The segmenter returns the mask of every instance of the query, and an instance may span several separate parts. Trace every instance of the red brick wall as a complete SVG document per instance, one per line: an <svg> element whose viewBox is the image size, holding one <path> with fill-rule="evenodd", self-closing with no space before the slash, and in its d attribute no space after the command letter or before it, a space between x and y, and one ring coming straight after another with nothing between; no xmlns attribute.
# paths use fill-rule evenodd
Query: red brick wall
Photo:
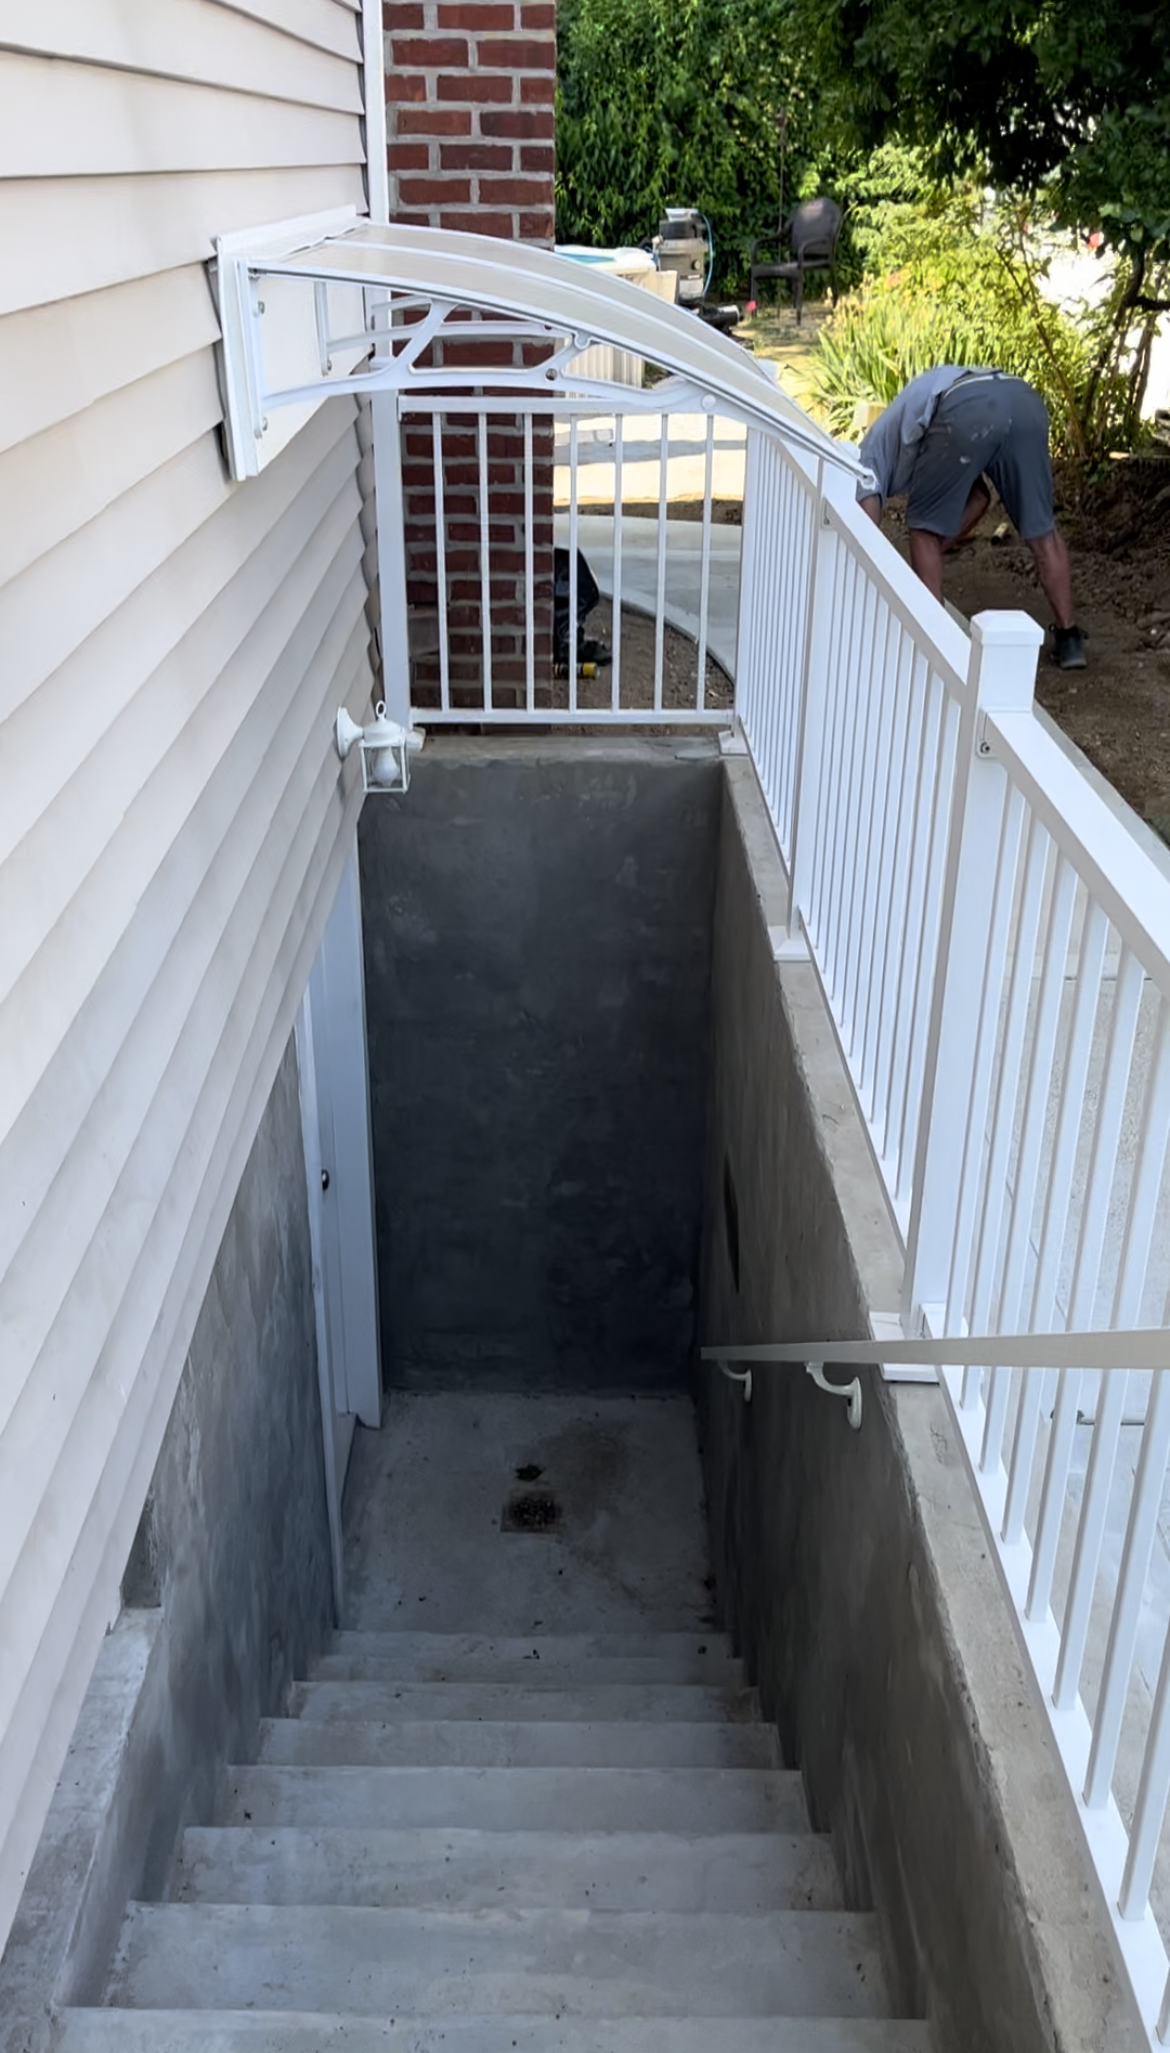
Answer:
<svg viewBox="0 0 1170 2053"><path fill-rule="evenodd" d="M550 244L553 237L554 94L556 57L554 0L385 0L387 120L391 214L397 220Z"/></svg>
<svg viewBox="0 0 1170 2053"><path fill-rule="evenodd" d="M405 224L467 231L548 245L553 241L554 102L556 53L554 0L384 0L390 217ZM497 704L521 695L526 666L523 500L520 423L495 417L489 427L487 510L492 607L493 689ZM468 441L473 423L448 416L443 437L452 699L474 705L482 672L479 568L480 496L477 470ZM428 611L437 601L434 479L429 430L417 421L408 428L404 456L410 605ZM535 426L534 561L535 663L538 686L551 675L552 563L552 429L539 421ZM414 679L420 700L433 698L439 660L433 654L417 660Z"/></svg>

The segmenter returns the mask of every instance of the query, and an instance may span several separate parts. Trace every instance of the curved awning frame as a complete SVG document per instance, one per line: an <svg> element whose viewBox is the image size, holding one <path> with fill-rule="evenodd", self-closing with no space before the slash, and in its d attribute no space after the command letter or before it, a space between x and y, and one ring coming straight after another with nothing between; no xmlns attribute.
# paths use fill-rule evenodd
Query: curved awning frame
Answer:
<svg viewBox="0 0 1170 2053"><path fill-rule="evenodd" d="M473 391L538 412L621 413L707 412L761 430L863 481L868 478L853 447L834 441L779 387L771 371L737 344L653 294L543 249L476 235L374 224L351 210L218 239L214 271L221 318L223 377L229 457L236 478L256 475L325 397L395 392L408 412L412 395ZM645 392L590 375L580 362L586 351L605 345L639 356L667 375Z"/></svg>

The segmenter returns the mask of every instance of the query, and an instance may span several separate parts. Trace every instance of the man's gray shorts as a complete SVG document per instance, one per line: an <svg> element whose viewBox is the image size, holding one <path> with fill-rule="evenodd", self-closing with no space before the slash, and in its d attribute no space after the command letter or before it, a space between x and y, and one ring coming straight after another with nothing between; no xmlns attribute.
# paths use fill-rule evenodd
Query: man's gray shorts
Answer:
<svg viewBox="0 0 1170 2053"><path fill-rule="evenodd" d="M1025 380L998 374L961 379L941 396L915 462L908 493L907 526L946 537L958 534L968 497L982 474L992 480L1021 539L1031 540L1054 531L1053 487L1048 442L1048 416L1042 399Z"/></svg>

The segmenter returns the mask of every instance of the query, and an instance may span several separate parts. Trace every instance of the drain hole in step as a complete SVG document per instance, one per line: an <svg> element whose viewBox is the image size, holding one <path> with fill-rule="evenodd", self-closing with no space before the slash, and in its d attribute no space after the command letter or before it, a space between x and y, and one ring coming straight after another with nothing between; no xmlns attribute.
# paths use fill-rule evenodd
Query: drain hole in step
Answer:
<svg viewBox="0 0 1170 2053"><path fill-rule="evenodd" d="M561 1524L561 1507L551 1491L528 1489L512 1493L505 1503L501 1519L501 1531L537 1534L556 1532Z"/></svg>

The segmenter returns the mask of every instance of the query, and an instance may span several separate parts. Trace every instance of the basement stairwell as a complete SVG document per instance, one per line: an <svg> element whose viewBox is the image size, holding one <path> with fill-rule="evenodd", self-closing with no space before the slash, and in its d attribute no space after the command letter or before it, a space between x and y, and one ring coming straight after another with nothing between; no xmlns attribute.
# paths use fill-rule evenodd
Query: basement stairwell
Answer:
<svg viewBox="0 0 1170 2053"><path fill-rule="evenodd" d="M926 2025L890 2017L873 1913L845 1908L829 1840L811 1832L800 1775L780 1760L777 1738L726 1639L713 1628L693 1412L685 1398L467 1396L393 1395L382 1434L359 1434L348 1494L346 1624L279 1718L263 1721L253 1762L225 1766L215 1819L183 1832L167 1901L131 1905L102 2005L60 2018L63 2053L527 2053L930 2053Z"/></svg>

